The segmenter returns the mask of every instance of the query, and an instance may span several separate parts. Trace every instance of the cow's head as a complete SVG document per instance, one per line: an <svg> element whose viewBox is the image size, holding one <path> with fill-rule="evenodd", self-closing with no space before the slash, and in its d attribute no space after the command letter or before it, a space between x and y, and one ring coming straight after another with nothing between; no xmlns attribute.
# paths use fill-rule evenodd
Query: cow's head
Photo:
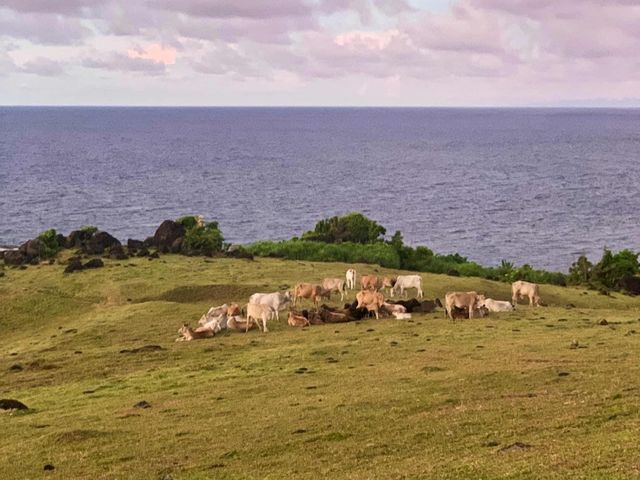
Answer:
<svg viewBox="0 0 640 480"><path fill-rule="evenodd" d="M476 309L480 309L484 307L484 303L486 299L485 295L483 295L479 294L481 295L476 295L476 299L475 306Z"/></svg>

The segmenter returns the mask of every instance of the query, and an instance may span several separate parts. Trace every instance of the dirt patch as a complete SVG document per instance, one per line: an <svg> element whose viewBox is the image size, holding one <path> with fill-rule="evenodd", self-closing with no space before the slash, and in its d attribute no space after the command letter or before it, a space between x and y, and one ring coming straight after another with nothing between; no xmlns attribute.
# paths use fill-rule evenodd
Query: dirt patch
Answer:
<svg viewBox="0 0 640 480"><path fill-rule="evenodd" d="M124 349L119 352L121 353L139 353L152 352L165 350L165 348L164 348L159 345L147 345L145 346L132 349Z"/></svg>
<svg viewBox="0 0 640 480"><path fill-rule="evenodd" d="M191 285L178 287L164 292L156 296L142 298L138 303L154 301L166 301L178 303L191 303L208 301L222 303L237 300L245 301L254 293L265 290L264 287L247 285L212 284L210 285Z"/></svg>
<svg viewBox="0 0 640 480"><path fill-rule="evenodd" d="M499 449L498 451L502 453L507 453L515 451L519 451L526 450L532 448L532 445L527 444L522 442L516 442Z"/></svg>

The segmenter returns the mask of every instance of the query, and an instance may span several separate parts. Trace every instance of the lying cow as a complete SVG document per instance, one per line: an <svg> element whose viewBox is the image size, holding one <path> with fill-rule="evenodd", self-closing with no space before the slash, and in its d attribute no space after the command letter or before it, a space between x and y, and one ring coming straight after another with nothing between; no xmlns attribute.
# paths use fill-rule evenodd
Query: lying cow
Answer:
<svg viewBox="0 0 640 480"><path fill-rule="evenodd" d="M301 327L310 326L310 324L309 320L305 317L301 315L298 315L291 311L289 313L288 320L288 324L293 327Z"/></svg>
<svg viewBox="0 0 640 480"><path fill-rule="evenodd" d="M316 285L308 283L302 283L296 285L294 289L293 300L293 305L296 306L299 298L306 298L310 300L317 306L322 298L330 299L330 291L326 290L320 285Z"/></svg>
<svg viewBox="0 0 640 480"><path fill-rule="evenodd" d="M323 280L322 287L329 292L330 295L334 291L340 294L340 300L343 301L346 293L346 285L345 280L338 278L326 278Z"/></svg>
<svg viewBox="0 0 640 480"><path fill-rule="evenodd" d="M264 333L268 332L267 321L271 319L275 316L275 310L271 307L267 305L255 304L250 303L246 305L247 321L247 329L244 331L248 331L248 326L251 322L255 322L258 326ZM262 322L262 327L260 326L260 322Z"/></svg>
<svg viewBox="0 0 640 480"><path fill-rule="evenodd" d="M355 320L359 320L369 315L369 311L365 308L358 308L358 301L356 300L350 304L344 304L344 311L346 312L350 319Z"/></svg>
<svg viewBox="0 0 640 480"><path fill-rule="evenodd" d="M198 339L211 338L215 335L213 331L209 329L202 329L202 328L195 330L191 328L188 324L184 324L178 331L179 337L175 340L176 342L183 341L190 341Z"/></svg>
<svg viewBox="0 0 640 480"><path fill-rule="evenodd" d="M374 312L377 319L379 319L379 311L380 307L384 304L384 297L381 293L366 291L361 291L356 294L356 299L358 303L356 308L366 308L370 312Z"/></svg>
<svg viewBox="0 0 640 480"><path fill-rule="evenodd" d="M468 312L468 318L471 319L478 310L483 307L484 297L485 296L477 294L474 290L470 292L448 292L445 296L445 315L454 320L453 311L454 307L461 308L466 308Z"/></svg>
<svg viewBox="0 0 640 480"><path fill-rule="evenodd" d="M409 300L397 300L395 301L389 300L388 303L404 306L407 313L431 313L435 311L436 307L443 308L442 304L439 299L431 300L424 300L421 302L414 298Z"/></svg>
<svg viewBox="0 0 640 480"><path fill-rule="evenodd" d="M486 298L484 301L484 307L490 312L506 312L514 310L514 307L510 302L506 301L502 301L494 300L490 298Z"/></svg>
<svg viewBox="0 0 640 480"><path fill-rule="evenodd" d="M512 303L515 307L517 304L518 299L523 299L527 296L529 299L529 306L540 306L539 288L538 284L522 281L517 281L512 283Z"/></svg>
<svg viewBox="0 0 640 480"><path fill-rule="evenodd" d="M290 304L292 297L290 291L283 292L263 293L254 293L249 299L249 303L254 304L267 305L274 309L276 319L279 320L279 311L285 310Z"/></svg>
<svg viewBox="0 0 640 480"><path fill-rule="evenodd" d="M356 287L356 270L352 268L351 268L347 270L345 275L346 283L347 288L351 289L355 289Z"/></svg>
<svg viewBox="0 0 640 480"><path fill-rule="evenodd" d="M382 306L389 314L403 313L407 313L407 310L405 306L398 304L385 302Z"/></svg>
<svg viewBox="0 0 640 480"><path fill-rule="evenodd" d="M255 328L257 324L250 322L245 318L238 316L230 316L227 320L227 328L231 330L242 331L247 331Z"/></svg>
<svg viewBox="0 0 640 480"><path fill-rule="evenodd" d="M405 313L393 312L393 316L397 319L400 320L406 320L411 319L412 316L411 313Z"/></svg>
<svg viewBox="0 0 640 480"><path fill-rule="evenodd" d="M226 312L225 312L219 316L213 317L201 324L202 325L195 330L205 329L209 329L215 333L217 333L227 328L228 317Z"/></svg>
<svg viewBox="0 0 640 480"><path fill-rule="evenodd" d="M393 297L398 289L402 297L407 289L411 288L415 288L417 291L417 296L423 299L422 280L421 276L417 275L401 275L396 278L395 284L391 290L391 294Z"/></svg>
<svg viewBox="0 0 640 480"><path fill-rule="evenodd" d="M228 313L229 305L225 304L217 307L212 307L204 314L202 316L198 321L199 325L203 325L208 322L209 322L213 319L221 316Z"/></svg>

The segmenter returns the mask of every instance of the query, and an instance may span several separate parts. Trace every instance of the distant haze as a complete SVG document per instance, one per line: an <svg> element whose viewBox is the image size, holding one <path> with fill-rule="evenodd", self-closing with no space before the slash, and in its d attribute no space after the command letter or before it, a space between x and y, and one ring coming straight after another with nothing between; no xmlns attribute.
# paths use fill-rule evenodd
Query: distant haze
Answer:
<svg viewBox="0 0 640 480"><path fill-rule="evenodd" d="M0 0L0 105L166 105L505 106L639 106L640 78L640 5L634 0L145 0Z"/></svg>

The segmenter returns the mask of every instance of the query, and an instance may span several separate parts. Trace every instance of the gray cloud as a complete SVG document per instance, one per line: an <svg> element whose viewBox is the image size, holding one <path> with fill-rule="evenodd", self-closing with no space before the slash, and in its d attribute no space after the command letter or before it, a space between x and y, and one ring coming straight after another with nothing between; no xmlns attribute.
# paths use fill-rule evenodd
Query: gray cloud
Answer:
<svg viewBox="0 0 640 480"><path fill-rule="evenodd" d="M83 58L80 65L86 68L107 70L108 71L131 72L149 75L159 75L164 74L166 70L166 66L162 63L147 59L141 58L132 58L127 55L113 52L108 54L96 54L90 57Z"/></svg>
<svg viewBox="0 0 640 480"><path fill-rule="evenodd" d="M42 57L38 57L28 61L20 66L20 72L42 76L49 77L62 75L64 71L63 65L57 61Z"/></svg>

